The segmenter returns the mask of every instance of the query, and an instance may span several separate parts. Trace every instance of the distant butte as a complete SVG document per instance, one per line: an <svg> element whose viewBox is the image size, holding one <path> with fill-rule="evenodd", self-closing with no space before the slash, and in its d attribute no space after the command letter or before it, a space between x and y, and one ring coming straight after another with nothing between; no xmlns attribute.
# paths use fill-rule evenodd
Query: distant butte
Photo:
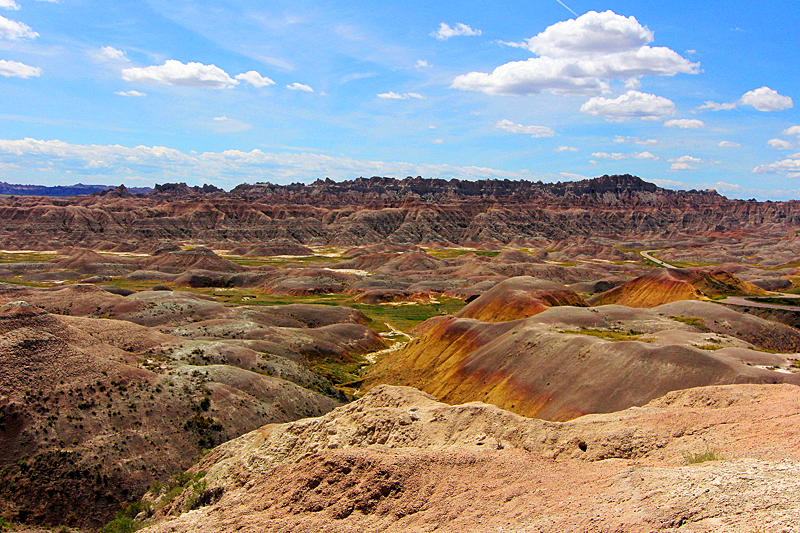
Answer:
<svg viewBox="0 0 800 533"><path fill-rule="evenodd" d="M240 185L227 193L213 186L189 187L185 184L158 184L148 195L135 194L123 187L91 195L60 198L37 196L16 196L0 198L0 215L5 222L0 230L0 245L8 249L60 249L66 246L81 246L98 250L145 251L173 242L199 242L231 248L231 244L277 242L286 247L313 246L362 246L374 244L438 244L446 246L486 246L505 245L533 248L545 241L587 236L609 246L634 241L654 247L696 236L781 236L800 223L800 202L762 202L727 199L714 191L676 191L664 189L634 176L624 175L555 183L502 180L469 181L415 178L400 179L376 177L337 182L328 179L306 184L277 185L262 183Z"/></svg>

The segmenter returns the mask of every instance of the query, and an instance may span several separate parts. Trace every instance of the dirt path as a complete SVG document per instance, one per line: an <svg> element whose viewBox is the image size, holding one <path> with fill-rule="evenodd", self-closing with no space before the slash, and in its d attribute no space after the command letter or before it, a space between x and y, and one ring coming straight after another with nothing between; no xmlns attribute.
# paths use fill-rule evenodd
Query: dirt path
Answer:
<svg viewBox="0 0 800 533"><path fill-rule="evenodd" d="M789 311L800 312L800 305L796 306L783 305L779 304L774 304L749 300L748 298L755 299L758 297L750 297L733 296L717 301L720 303L741 306L774 309ZM800 298L800 295L785 294L779 293L774 293L774 296L769 296L768 298L780 297L781 298L792 298L796 299Z"/></svg>
<svg viewBox="0 0 800 533"><path fill-rule="evenodd" d="M382 336L401 336L406 337L407 341L403 342L396 342L388 348L374 352L365 355L365 358L373 364L377 362L378 358L398 350L405 346L412 338L410 335L396 328L388 322L384 322L391 332L387 334L382 334Z"/></svg>
<svg viewBox="0 0 800 533"><path fill-rule="evenodd" d="M649 254L660 250L649 250L647 251L639 251L640 255L646 259L651 261L663 267L668 268L677 268L677 267L656 258Z"/></svg>

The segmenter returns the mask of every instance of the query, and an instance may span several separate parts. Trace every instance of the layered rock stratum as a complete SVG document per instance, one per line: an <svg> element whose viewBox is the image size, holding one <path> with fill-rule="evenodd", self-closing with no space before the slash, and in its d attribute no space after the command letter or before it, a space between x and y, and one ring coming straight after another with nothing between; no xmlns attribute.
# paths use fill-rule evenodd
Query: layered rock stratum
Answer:
<svg viewBox="0 0 800 533"><path fill-rule="evenodd" d="M212 243L265 242L322 246L351 246L375 243L436 243L458 245L492 242L525 246L544 240L560 240L577 236L619 240L673 242L679 237L751 233L781 235L800 221L800 203L729 200L713 191L671 191L629 175L609 176L574 182L553 183L501 180L466 181L416 178L397 179L373 177L340 182L322 179L310 184L274 185L269 183L238 186L228 193L212 187L158 186L149 195L109 194L67 198L13 197L0 199L0 216L4 221L0 236L0 244L7 248L57 249L71 244L106 249L122 248L151 249L160 242L189 241Z"/></svg>

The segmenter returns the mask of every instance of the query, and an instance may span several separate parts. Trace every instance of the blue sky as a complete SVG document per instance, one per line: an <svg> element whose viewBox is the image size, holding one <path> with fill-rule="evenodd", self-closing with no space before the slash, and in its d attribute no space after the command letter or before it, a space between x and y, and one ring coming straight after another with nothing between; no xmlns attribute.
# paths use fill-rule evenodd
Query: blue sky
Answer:
<svg viewBox="0 0 800 533"><path fill-rule="evenodd" d="M97 183L142 186L165 182L210 183L228 189L242 182L309 182L318 178L351 179L360 176L415 176L468 179L501 178L559 181L628 172L670 188L715 188L729 197L769 199L800 198L800 47L796 27L800 14L798 2L717 2L537 1L368 3L340 0L322 2L298 1L122 0L100 3L87 0L0 0L0 182L47 184Z"/></svg>

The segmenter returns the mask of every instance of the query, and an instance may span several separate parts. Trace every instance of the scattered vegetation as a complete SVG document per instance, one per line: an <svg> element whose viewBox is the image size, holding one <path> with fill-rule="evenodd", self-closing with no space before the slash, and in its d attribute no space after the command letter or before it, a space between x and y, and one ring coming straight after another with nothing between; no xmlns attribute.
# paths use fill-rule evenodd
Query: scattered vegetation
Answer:
<svg viewBox="0 0 800 533"><path fill-rule="evenodd" d="M712 449L707 447L705 451L696 453L684 452L684 459L686 464L697 464L712 461L716 461L724 459L717 449Z"/></svg>
<svg viewBox="0 0 800 533"><path fill-rule="evenodd" d="M120 511L114 519L101 529L101 533L132 533L144 527L143 520L137 517L143 512L147 515L151 513L151 505L145 501L139 501L129 505L126 509Z"/></svg>
<svg viewBox="0 0 800 533"><path fill-rule="evenodd" d="M689 325L703 332L711 332L710 328L707 327L702 319L698 317L683 317L674 315L670 315L669 318L676 321Z"/></svg>
<svg viewBox="0 0 800 533"><path fill-rule="evenodd" d="M586 328L584 328L577 330L562 330L561 333L568 334L576 334L593 336L613 341L634 341L639 340L645 342L650 342L649 338L643 340L640 338L644 333L630 329L626 331L603 330Z"/></svg>
<svg viewBox="0 0 800 533"><path fill-rule="evenodd" d="M793 298L771 297L749 297L744 299L748 301L756 303L764 303L776 305L790 306L795 307L800 307L800 298Z"/></svg>
<svg viewBox="0 0 800 533"><path fill-rule="evenodd" d="M478 256L495 257L499 255L500 251L490 251L466 249L446 249L444 250L425 250L430 255L439 258L453 258L468 254L474 254Z"/></svg>

